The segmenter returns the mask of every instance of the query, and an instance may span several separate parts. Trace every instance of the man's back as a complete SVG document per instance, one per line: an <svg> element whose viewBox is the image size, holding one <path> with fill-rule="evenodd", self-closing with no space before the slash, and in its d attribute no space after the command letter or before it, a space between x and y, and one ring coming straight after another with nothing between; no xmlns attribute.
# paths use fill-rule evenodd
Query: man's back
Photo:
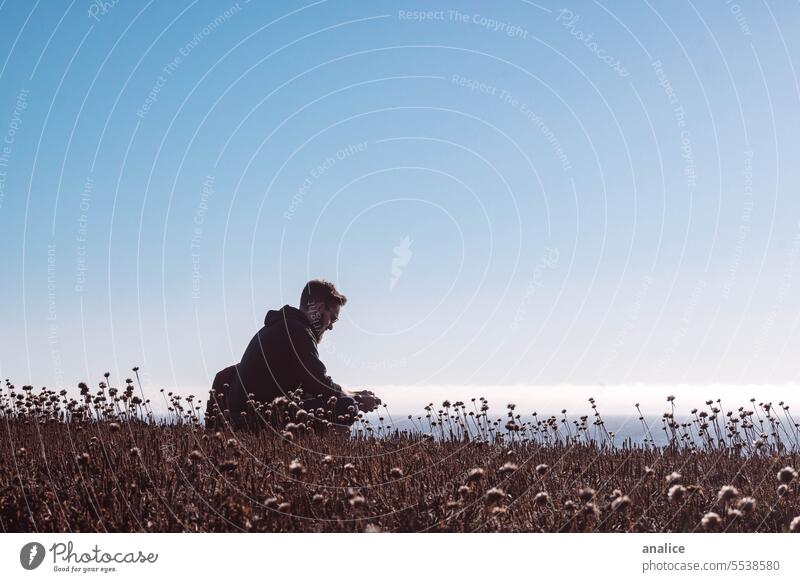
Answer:
<svg viewBox="0 0 800 582"><path fill-rule="evenodd" d="M269 402L301 387L307 399L321 395L325 400L331 396L341 396L343 390L327 376L324 364L320 361L311 321L305 313L294 307L286 305L279 310L272 310L267 313L263 327L257 332L248 345L237 368L238 372L235 382L231 385L228 400L228 407L234 419L244 410L248 394L253 394L253 400L260 402Z"/></svg>

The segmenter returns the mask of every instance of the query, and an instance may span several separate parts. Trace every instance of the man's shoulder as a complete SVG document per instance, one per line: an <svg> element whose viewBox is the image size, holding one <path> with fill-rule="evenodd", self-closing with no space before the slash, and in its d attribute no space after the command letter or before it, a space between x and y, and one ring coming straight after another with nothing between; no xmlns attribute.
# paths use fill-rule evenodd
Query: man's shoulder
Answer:
<svg viewBox="0 0 800 582"><path fill-rule="evenodd" d="M282 318L278 321L273 321L268 325L264 325L259 332L259 335L276 336L283 336L288 335L292 337L307 335L313 338L313 332L308 322L295 318L288 317Z"/></svg>

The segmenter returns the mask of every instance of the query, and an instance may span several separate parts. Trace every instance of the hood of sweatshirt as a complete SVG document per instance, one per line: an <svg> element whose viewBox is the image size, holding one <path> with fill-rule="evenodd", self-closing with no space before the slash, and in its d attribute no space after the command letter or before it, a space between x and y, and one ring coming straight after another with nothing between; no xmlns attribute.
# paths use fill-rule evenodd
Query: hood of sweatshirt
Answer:
<svg viewBox="0 0 800 582"><path fill-rule="evenodd" d="M299 309L289 305L285 305L278 310L269 310L266 315L264 321L264 325L267 326L279 324L284 324L288 320L295 320L310 328L312 328L311 320Z"/></svg>

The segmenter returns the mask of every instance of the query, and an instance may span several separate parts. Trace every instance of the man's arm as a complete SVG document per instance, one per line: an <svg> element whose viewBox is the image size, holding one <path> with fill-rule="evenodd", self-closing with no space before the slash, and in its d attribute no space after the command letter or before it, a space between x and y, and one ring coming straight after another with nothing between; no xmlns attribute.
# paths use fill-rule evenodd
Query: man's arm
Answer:
<svg viewBox="0 0 800 582"><path fill-rule="evenodd" d="M332 396L340 397L345 395L341 386L335 383L327 374L325 364L320 360L316 342L310 329L305 327L298 327L290 330L291 349L294 353L293 363L296 367L297 374L300 379L304 393L309 397L315 397L319 395L326 399Z"/></svg>

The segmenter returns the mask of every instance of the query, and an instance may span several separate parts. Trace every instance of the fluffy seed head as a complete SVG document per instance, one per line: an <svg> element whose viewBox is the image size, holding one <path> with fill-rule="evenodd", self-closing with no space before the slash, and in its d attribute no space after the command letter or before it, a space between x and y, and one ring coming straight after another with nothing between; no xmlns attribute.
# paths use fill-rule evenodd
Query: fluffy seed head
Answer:
<svg viewBox="0 0 800 582"><path fill-rule="evenodd" d="M755 510L756 504L756 500L752 497L742 497L737 504L737 508L741 511L746 515L751 514Z"/></svg>
<svg viewBox="0 0 800 582"><path fill-rule="evenodd" d="M538 464L535 469L536 473L540 476L544 476L549 470L549 466L546 464Z"/></svg>
<svg viewBox="0 0 800 582"><path fill-rule="evenodd" d="M721 522L721 518L716 512L710 512L706 513L701 522L702 527L707 531L711 531L715 530L720 526Z"/></svg>
<svg viewBox="0 0 800 582"><path fill-rule="evenodd" d="M791 466L786 466L778 472L777 477L780 483L788 484L798 476L798 474Z"/></svg>
<svg viewBox="0 0 800 582"><path fill-rule="evenodd" d="M681 503L685 497L686 492L686 488L683 486L678 484L671 487L668 492L668 498L670 502L675 503Z"/></svg>
<svg viewBox="0 0 800 582"><path fill-rule="evenodd" d="M681 480L682 479L682 475L680 473L676 472L672 472L671 474L666 477L667 486L668 485L670 485L677 481Z"/></svg>
<svg viewBox="0 0 800 582"><path fill-rule="evenodd" d="M484 473L484 469L477 467L469 470L467 478L467 483L476 482L483 478Z"/></svg>
<svg viewBox="0 0 800 582"><path fill-rule="evenodd" d="M291 475L295 476L299 476L305 473L306 470L302 462L297 458L296 458L290 462L288 468Z"/></svg>
<svg viewBox="0 0 800 582"><path fill-rule="evenodd" d="M498 503L504 499L506 495L504 491L499 488L493 487L486 492L485 496L487 504L492 505Z"/></svg>
<svg viewBox="0 0 800 582"><path fill-rule="evenodd" d="M510 462L506 462L498 471L501 477L512 473L518 469L518 466L515 464Z"/></svg>
<svg viewBox="0 0 800 582"><path fill-rule="evenodd" d="M729 502L736 498L739 494L738 490L734 487L730 485L725 486L721 487L718 493L718 500L725 503Z"/></svg>
<svg viewBox="0 0 800 582"><path fill-rule="evenodd" d="M238 461L231 459L222 462L219 466L220 471L227 472L235 470L238 466Z"/></svg>
<svg viewBox="0 0 800 582"><path fill-rule="evenodd" d="M622 495L615 498L612 503L611 507L612 511L619 512L624 512L630 507L631 503L631 499L626 495Z"/></svg>

